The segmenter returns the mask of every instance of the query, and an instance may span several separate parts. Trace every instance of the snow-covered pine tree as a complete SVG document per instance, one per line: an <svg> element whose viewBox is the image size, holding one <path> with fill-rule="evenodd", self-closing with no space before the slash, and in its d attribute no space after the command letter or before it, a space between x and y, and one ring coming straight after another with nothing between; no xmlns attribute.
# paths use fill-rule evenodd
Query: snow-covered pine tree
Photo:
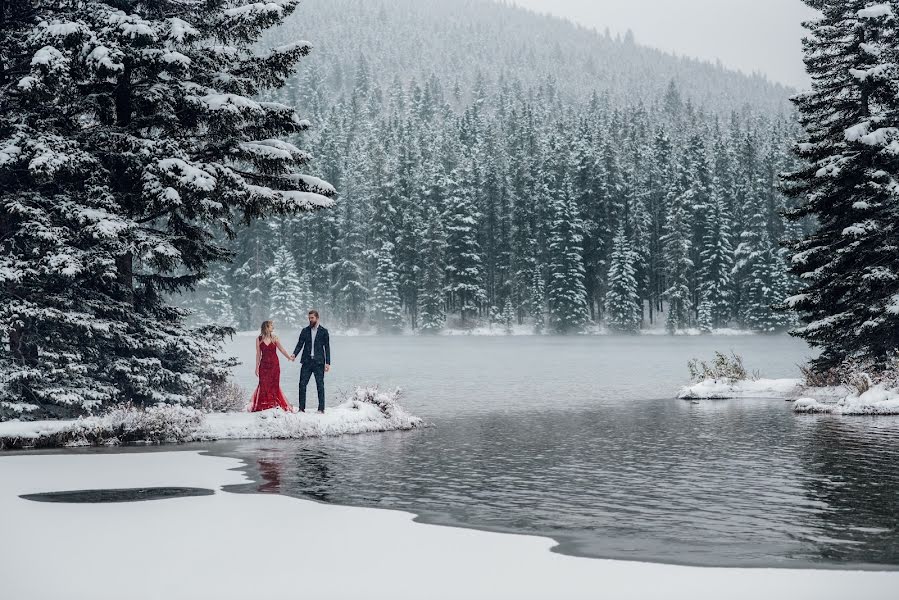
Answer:
<svg viewBox="0 0 899 600"><path fill-rule="evenodd" d="M435 206L431 205L428 209L427 228L424 235L422 255L421 259L423 266L421 282L422 287L418 296L420 321L420 332L427 334L439 333L445 326L446 317L444 307L445 303L444 284L445 271L444 258L446 247L446 242L439 211Z"/></svg>
<svg viewBox="0 0 899 600"><path fill-rule="evenodd" d="M200 281L191 297L193 301L189 307L196 312L189 320L196 325L215 325L233 327L237 325L231 302L232 295L231 286L226 282L224 273L222 269L215 268L210 271L206 278Z"/></svg>
<svg viewBox="0 0 899 600"><path fill-rule="evenodd" d="M701 300L701 295L699 281L701 266L701 253L704 245L703 241L707 233L710 199L712 184L710 170L706 154L703 136L699 134L694 134L689 141L684 159L688 170L689 184L690 188L689 203L687 207L688 217L691 232L690 245L690 259L694 266L690 271L691 306L697 310Z"/></svg>
<svg viewBox="0 0 899 600"><path fill-rule="evenodd" d="M468 160L469 165L460 172L455 172L448 186L446 207L445 228L447 235L446 290L452 307L459 311L463 327L470 325L478 314L486 295L483 282L483 263L478 237L477 225L481 215L472 197L474 189L466 189L462 184L462 178L470 179L471 159Z"/></svg>
<svg viewBox="0 0 899 600"><path fill-rule="evenodd" d="M804 325L792 332L822 351L811 364L821 372L851 357L871 361L883 369L899 347L899 259L897 227L898 217L895 182L899 174L893 149L899 141L897 94L897 2L806 0L822 13L820 19L806 23L811 33L804 41L805 63L812 80L812 89L794 98L806 136L796 147L796 153L806 164L787 178L787 192L800 202L790 215L794 220L812 215L819 221L817 231L791 243L793 271L807 286L787 301L797 311Z"/></svg>
<svg viewBox="0 0 899 600"><path fill-rule="evenodd" d="M389 242L384 242L378 254L378 264L377 277L372 300L372 320L379 333L393 334L401 332L403 327L403 317L398 288L398 275L394 257L394 245Z"/></svg>
<svg viewBox="0 0 899 600"><path fill-rule="evenodd" d="M532 274L532 283L530 288L531 296L529 300L530 312L534 320L534 334L544 334L546 317L545 284L539 270L535 268Z"/></svg>
<svg viewBox="0 0 899 600"><path fill-rule="evenodd" d="M764 208L759 191L755 189L750 194L745 213L748 219L747 227L741 236L740 242L735 251L735 263L733 271L739 282L738 288L741 310L738 316L743 327L755 331L770 333L786 328L787 319L783 312L777 312L776 307L785 300L783 293L784 266L775 245L770 238L767 230L764 213Z"/></svg>
<svg viewBox="0 0 899 600"><path fill-rule="evenodd" d="M361 324L368 304L369 290L365 283L365 276L362 265L364 247L357 203L361 196L351 194L342 203L339 232L334 247L330 252L336 261L326 266L331 278L331 295L336 309L342 314L345 324L349 327L356 327ZM358 182L348 182L349 190L358 189Z"/></svg>
<svg viewBox="0 0 899 600"><path fill-rule="evenodd" d="M553 212L551 234L548 245L550 257L547 291L550 316L553 331L562 334L582 332L589 318L584 280L585 272L582 258L583 228L572 192L571 180L566 176L562 182L552 206Z"/></svg>
<svg viewBox="0 0 899 600"><path fill-rule="evenodd" d="M666 263L664 257L664 246L662 242L667 216L666 208L667 185L671 177L671 163L672 145L667 133L661 128L656 131L647 159L646 175L647 199L647 209L650 219L648 279L649 321L654 324L655 313L662 310L662 300L666 275Z"/></svg>
<svg viewBox="0 0 899 600"><path fill-rule="evenodd" d="M712 313L712 301L707 297L703 297L700 302L696 322L697 326L701 333L707 334L713 332L714 328Z"/></svg>
<svg viewBox="0 0 899 600"><path fill-rule="evenodd" d="M732 246L730 216L726 205L727 201L719 182L716 178L712 185L711 197L708 205L707 228L702 241L702 249L700 255L701 264L698 275L700 304L699 309L699 324L701 329L709 331L726 325L730 317L732 290L732 276L734 251Z"/></svg>
<svg viewBox="0 0 899 600"><path fill-rule="evenodd" d="M666 320L666 329L672 334L679 330L689 327L690 323L691 297L689 282L693 264L690 258L691 245L688 212L688 206L691 198L692 190L688 189L682 193L678 193L674 189L669 195L671 202L665 228L665 233L662 239L666 264L667 288L663 294L663 299L667 301L668 309Z"/></svg>
<svg viewBox="0 0 899 600"><path fill-rule="evenodd" d="M120 402L192 402L227 377L229 363L211 357L226 330L216 326L193 332L184 324L185 312L167 304L167 295L191 288L206 275L210 264L230 256L213 235L213 229L232 234L232 214L248 221L274 213L291 213L331 206L332 187L296 172L308 154L279 139L309 127L290 106L253 99L281 84L311 47L300 41L257 55L255 43L263 31L281 22L297 6L297 0L118 3L98 1L34 0L0 13L0 108L0 308L0 328L9 336L0 353L0 402L29 408L26 418L74 416Z"/></svg>
<svg viewBox="0 0 899 600"><path fill-rule="evenodd" d="M235 298L234 305L238 308L240 324L247 329L257 329L262 321L270 319L271 313L271 285L275 276L273 239L275 235L271 222L257 221L242 229L237 236L237 251L233 259L236 266L232 274L233 287L244 291Z"/></svg>
<svg viewBox="0 0 899 600"><path fill-rule="evenodd" d="M638 333L641 323L641 302L638 292L638 283L635 277L634 261L635 256L622 223L613 241L613 248L607 280L606 306L605 313L607 325L611 331L618 333Z"/></svg>
<svg viewBox="0 0 899 600"><path fill-rule="evenodd" d="M501 319L505 333L510 336L513 332L513 328L516 321L516 312L513 306L510 298L507 298L505 302L501 316Z"/></svg>
<svg viewBox="0 0 899 600"><path fill-rule="evenodd" d="M288 249L282 246L275 253L273 268L274 277L271 282L271 317L282 330L293 329L304 324L309 307L307 295L297 270L296 261Z"/></svg>

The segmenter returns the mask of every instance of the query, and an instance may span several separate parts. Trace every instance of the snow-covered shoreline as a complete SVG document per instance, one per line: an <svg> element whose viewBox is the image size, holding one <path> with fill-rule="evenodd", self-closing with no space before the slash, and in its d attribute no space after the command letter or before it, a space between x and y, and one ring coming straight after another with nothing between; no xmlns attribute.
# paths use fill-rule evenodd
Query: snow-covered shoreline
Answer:
<svg viewBox="0 0 899 600"><path fill-rule="evenodd" d="M698 400L723 399L781 399L793 401L793 409L796 413L811 414L827 414L853 416L864 415L899 415L899 390L881 385L875 385L861 394L845 386L829 387L814 387L806 386L801 379L782 379L732 380L723 379L708 379L682 388L676 396L680 399Z"/></svg>
<svg viewBox="0 0 899 600"><path fill-rule="evenodd" d="M4 544L0 545L0 579L9 598L119 599L124 595L133 600L213 598L217 600L310 597L326 600L360 598L403 600L514 600L586 600L600 597L618 600L755 600L759 599L820 600L844 598L891 599L899 583L899 572L884 571L706 568L573 557L549 551L556 543L548 538L497 533L417 523L408 512L323 504L275 494L241 494L222 491L223 486L247 483L239 460L185 452L132 452L112 454L0 455L0 513L3 517ZM211 495L138 502L79 504L32 502L19 495L71 490L128 489L150 487L192 487L213 490ZM53 577L46 576L47 565L53 565ZM89 542L90 551L76 551Z"/></svg>
<svg viewBox="0 0 899 600"><path fill-rule="evenodd" d="M422 419L411 414L396 402L395 394L359 388L352 397L321 414L312 411L305 413L286 413L278 409L255 413L242 412L210 413L178 406L160 406L142 410L117 410L107 415L71 420L47 421L14 421L0 422L0 449L12 449L38 447L106 446L132 443L176 443L233 439L292 439L415 429L425 425Z"/></svg>
<svg viewBox="0 0 899 600"><path fill-rule="evenodd" d="M749 380L707 379L698 383L682 388L677 395L678 399L720 399L743 398L766 398L789 399L801 389L803 383L798 379L763 379Z"/></svg>
<svg viewBox="0 0 899 600"><path fill-rule="evenodd" d="M899 415L899 390L880 385L876 385L860 394L856 392L846 393L836 401L821 401L822 399L805 394L794 403L794 410L799 413L845 415L850 416L873 415Z"/></svg>

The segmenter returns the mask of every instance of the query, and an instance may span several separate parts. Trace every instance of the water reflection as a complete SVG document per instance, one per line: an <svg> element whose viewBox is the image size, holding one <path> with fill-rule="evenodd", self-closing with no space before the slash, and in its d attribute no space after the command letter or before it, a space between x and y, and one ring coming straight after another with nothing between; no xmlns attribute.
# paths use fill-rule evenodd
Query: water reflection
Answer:
<svg viewBox="0 0 899 600"><path fill-rule="evenodd" d="M866 418L854 419L819 417L805 423L806 442L801 457L806 473L803 482L806 497L821 507L814 515L799 513L799 517L805 520L811 533L809 541L814 545L816 554L833 561L866 561L876 563L895 564L899 554L899 463L896 459L897 431L899 427L899 419Z"/></svg>
<svg viewBox="0 0 899 600"><path fill-rule="evenodd" d="M255 465L257 483L240 491L274 492L326 502L408 510L428 522L551 536L559 542L558 551L575 555L721 566L805 566L862 567L899 565L899 525L896 514L899 485L899 425L876 427L873 421L795 416L783 401L720 402L697 405L669 400L651 401L652 410L635 411L626 406L579 413L547 413L528 420L494 414L446 420L436 428L420 431L300 441L235 443L232 447L214 446L213 452L244 458Z"/></svg>
<svg viewBox="0 0 899 600"><path fill-rule="evenodd" d="M685 379L687 359L732 350L744 356L747 365L771 377L793 376L809 350L795 339L763 336L730 338L530 338L415 339L401 338L340 338L341 355L346 357L329 389L370 381L406 388L405 406L437 426L419 431L284 442L241 442L209 445L211 452L243 458L255 483L238 491L279 493L327 502L406 510L429 522L548 536L559 541L558 551L577 555L719 566L860 567L899 565L899 418L858 419L795 415L783 400L748 400L690 403L671 398ZM252 382L252 356L247 354L247 368L236 375ZM563 369L546 370L546 356L551 356ZM253 344L240 344L234 350L251 353Z"/></svg>
<svg viewBox="0 0 899 600"><path fill-rule="evenodd" d="M255 459L255 468L251 470L258 483L252 484L253 491L261 493L288 493L300 486L304 495L318 501L327 502L331 500L329 493L330 487L331 470L329 466L329 454L326 449L285 444L279 447L267 447L254 449ZM236 486L242 491L248 491L245 486Z"/></svg>

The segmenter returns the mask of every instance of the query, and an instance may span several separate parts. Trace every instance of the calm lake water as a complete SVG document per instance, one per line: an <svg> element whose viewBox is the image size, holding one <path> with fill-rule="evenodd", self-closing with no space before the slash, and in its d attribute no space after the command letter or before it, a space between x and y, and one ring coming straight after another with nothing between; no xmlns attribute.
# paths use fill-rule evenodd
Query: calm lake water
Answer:
<svg viewBox="0 0 899 600"><path fill-rule="evenodd" d="M215 454L243 458L255 483L237 491L285 494L332 503L407 510L426 522L552 537L560 543L556 551L583 556L717 566L892 568L899 564L899 419L795 415L784 400L681 401L673 398L687 379L686 360L732 349L743 356L747 366L767 377L792 377L810 350L790 337L492 337L390 338L333 336L334 369L326 381L329 404L358 383L404 388L403 405L434 425L419 431L296 441L221 442L202 446ZM252 338L237 338L229 349L245 361L235 375L248 390L254 388ZM292 402L297 398L298 365L282 362L282 385Z"/></svg>

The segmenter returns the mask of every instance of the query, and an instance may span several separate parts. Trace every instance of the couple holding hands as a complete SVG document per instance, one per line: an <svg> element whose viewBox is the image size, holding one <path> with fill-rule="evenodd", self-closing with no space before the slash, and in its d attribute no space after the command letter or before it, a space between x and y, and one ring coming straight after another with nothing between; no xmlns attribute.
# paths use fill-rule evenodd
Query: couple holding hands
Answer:
<svg viewBox="0 0 899 600"><path fill-rule="evenodd" d="M325 405L324 374L330 370L331 356L329 333L324 327L319 325L319 312L311 309L308 313L309 325L302 330L293 353L289 355L274 332L274 322L270 320L264 322L256 342L256 372L259 382L253 396L249 411L254 412L278 408L288 412L295 412L294 408L288 403L280 385L280 366L277 352L281 351L288 360L295 361L298 356L301 361L299 403L299 412L305 412L306 400L306 391L310 378L314 376L318 395L318 413L324 413Z"/></svg>

